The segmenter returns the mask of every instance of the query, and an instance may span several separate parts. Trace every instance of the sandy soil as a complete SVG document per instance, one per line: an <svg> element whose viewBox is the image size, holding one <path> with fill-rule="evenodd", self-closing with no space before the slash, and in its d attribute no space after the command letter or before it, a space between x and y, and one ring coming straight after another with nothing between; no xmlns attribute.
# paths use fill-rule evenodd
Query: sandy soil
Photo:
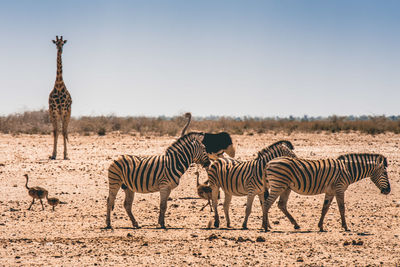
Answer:
<svg viewBox="0 0 400 267"><path fill-rule="evenodd" d="M133 209L136 217L143 228L134 231L123 207L123 191L119 192L112 220L114 231L100 229L105 226L106 199L108 192L107 169L112 160L121 154L149 155L162 153L175 138L169 137L142 137L113 133L103 137L71 135L69 147L70 160L48 160L52 147L51 136L0 135L0 265L125 265L130 264L171 266L186 265L309 265L400 265L400 170L399 135L390 134L374 136L363 135L358 133L338 134L321 133L317 134L271 134L234 136L238 158L245 160L253 158L260 149L280 139L291 140L298 156L313 159L333 157L350 152L372 152L385 154L389 160L389 176L393 191L387 196L381 195L369 178L350 187L346 193L346 215L350 232L345 232L341 229L339 212L335 200L325 219L325 233L318 232L317 225L323 201L323 195L308 197L292 193L288 207L301 226L301 230L295 230L274 203L269 214L273 226L272 232L266 233L261 231L261 208L258 200L254 202L253 211L248 224L250 230L240 230L244 214L245 198L233 198L231 216L233 229L205 229L211 217L209 209L198 211L205 202L196 196L194 170L190 168L182 178L180 186L171 193L166 219L169 230L157 229L159 194L136 194ZM58 206L54 213L46 203L44 212L37 202L31 211L27 210L31 200L24 186L24 173L30 174L30 185L44 186L53 195L67 203ZM220 206L221 226L226 227L221 205ZM206 173L202 172L201 180L206 180ZM62 156L62 143L58 153Z"/></svg>

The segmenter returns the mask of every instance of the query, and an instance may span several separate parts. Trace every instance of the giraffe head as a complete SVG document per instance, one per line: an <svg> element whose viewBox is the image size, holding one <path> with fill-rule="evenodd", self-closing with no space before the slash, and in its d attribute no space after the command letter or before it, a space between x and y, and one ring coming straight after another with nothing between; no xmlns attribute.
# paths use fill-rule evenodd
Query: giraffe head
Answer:
<svg viewBox="0 0 400 267"><path fill-rule="evenodd" d="M58 50L62 52L63 45L67 42L67 40L63 40L63 36L60 36L60 39L57 35L56 38L56 40L52 40L55 45L56 45Z"/></svg>

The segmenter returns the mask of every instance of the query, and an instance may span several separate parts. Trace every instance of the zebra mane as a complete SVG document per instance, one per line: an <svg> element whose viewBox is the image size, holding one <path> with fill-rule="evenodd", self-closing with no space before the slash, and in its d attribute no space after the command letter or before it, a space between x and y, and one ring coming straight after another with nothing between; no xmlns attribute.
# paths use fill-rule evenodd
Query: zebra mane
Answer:
<svg viewBox="0 0 400 267"><path fill-rule="evenodd" d="M184 135L179 138L169 146L168 147L166 150L166 154L174 151L174 148L178 147L178 146L186 141L192 141L196 140L200 142L201 143L203 136L204 138L204 133L198 132L191 132L189 133Z"/></svg>
<svg viewBox="0 0 400 267"><path fill-rule="evenodd" d="M347 153L349 154L344 154L339 156L337 159L340 160L344 160L349 159L349 160L353 158L361 157L376 157L377 159L381 159L385 167L389 166L388 165L387 162L387 158L384 156L380 154L372 153Z"/></svg>
<svg viewBox="0 0 400 267"><path fill-rule="evenodd" d="M269 146L268 147L268 148L272 148L272 147L284 144L287 147L292 150L294 150L294 146L293 145L290 141L285 140L282 140L278 141L274 143Z"/></svg>
<svg viewBox="0 0 400 267"><path fill-rule="evenodd" d="M259 158L266 154L270 153L268 152L273 152L274 148L276 150L280 149L279 150L285 149L283 150L293 150L294 148L291 142L286 140L281 140L274 143L258 152L258 154L257 158Z"/></svg>

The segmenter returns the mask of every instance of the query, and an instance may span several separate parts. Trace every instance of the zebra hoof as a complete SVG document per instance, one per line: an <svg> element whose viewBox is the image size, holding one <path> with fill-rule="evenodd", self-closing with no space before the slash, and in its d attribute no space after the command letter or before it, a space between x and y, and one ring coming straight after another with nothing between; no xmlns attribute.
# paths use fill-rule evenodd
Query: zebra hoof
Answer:
<svg viewBox="0 0 400 267"><path fill-rule="evenodd" d="M219 228L219 221L215 221L214 223L214 227L217 228Z"/></svg>
<svg viewBox="0 0 400 267"><path fill-rule="evenodd" d="M56 159L56 156L50 156L49 159L54 160Z"/></svg>
<svg viewBox="0 0 400 267"><path fill-rule="evenodd" d="M300 226L299 225L295 225L294 228L294 229L298 230L296 229L300 229Z"/></svg>
<svg viewBox="0 0 400 267"><path fill-rule="evenodd" d="M113 229L109 224L108 226L101 228L101 230L113 230Z"/></svg>

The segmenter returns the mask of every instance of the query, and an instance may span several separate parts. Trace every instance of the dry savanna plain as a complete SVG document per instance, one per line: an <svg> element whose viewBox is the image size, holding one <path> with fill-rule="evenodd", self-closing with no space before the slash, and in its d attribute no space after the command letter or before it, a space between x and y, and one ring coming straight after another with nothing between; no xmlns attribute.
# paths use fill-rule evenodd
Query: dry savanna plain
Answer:
<svg viewBox="0 0 400 267"><path fill-rule="evenodd" d="M247 135L233 135L238 160L252 159L259 150L278 140L285 139L292 142L299 157L314 159L333 157L350 152L368 152L381 153L388 158L388 173L393 191L388 195L382 195L369 178L350 186L345 195L347 221L350 231L342 231L336 200L332 205L325 219L326 232L320 233L317 226L324 196L302 196L292 193L287 206L302 228L296 231L274 203L270 211L270 219L273 229L267 233L261 231L261 208L258 200L254 201L253 210L248 223L249 230L241 230L246 198L234 196L231 206L232 229L225 229L225 219L220 204L221 229L206 229L211 216L209 208L199 211L205 202L196 195L195 168L191 168L182 176L180 184L170 195L166 217L167 230L157 229L157 222L159 207L159 194L136 194L132 210L142 228L133 230L123 207L124 193L120 190L112 216L113 230L104 230L108 190L107 169L114 158L121 154L149 155L160 154L177 138L166 136L145 136L112 132L104 136L70 134L69 160L48 160L52 147L52 137L48 135L0 135L0 266L33 265L80 265L151 265L168 266L195 265L237 266L253 265L274 266L278 265L319 266L379 265L388 266L400 265L400 135L389 133L372 136L358 133L274 133ZM31 211L27 210L31 200L25 188L25 172L30 176L30 186L42 186L49 190L49 196L59 197L64 202L52 210L46 202L44 212L37 201ZM57 154L62 157L62 139ZM200 177L203 182L206 178L206 174L203 170Z"/></svg>

